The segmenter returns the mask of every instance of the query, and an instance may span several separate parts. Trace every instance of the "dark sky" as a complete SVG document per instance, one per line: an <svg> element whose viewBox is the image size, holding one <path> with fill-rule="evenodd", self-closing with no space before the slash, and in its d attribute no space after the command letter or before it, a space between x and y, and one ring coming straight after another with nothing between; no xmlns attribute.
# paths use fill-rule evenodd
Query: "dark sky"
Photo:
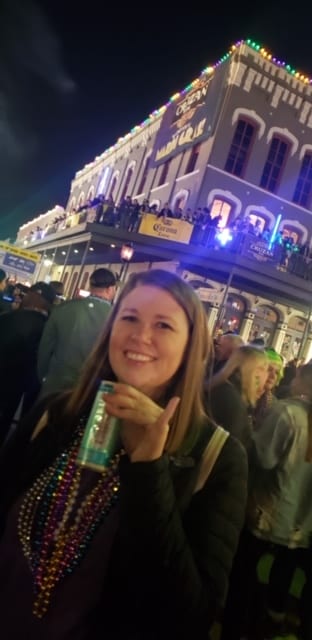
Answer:
<svg viewBox="0 0 312 640"><path fill-rule="evenodd" d="M0 0L0 239L14 238L20 224L58 204L65 205L74 173L148 116L150 112L164 104L175 91L182 89L208 65L215 63L238 39L251 37L268 48L272 53L312 77L312 52L310 44L311 7L306 2L296 11L283 2L247 3L231 3L227 10L224 2L209 3L189 2L184 5L173 1L137 4L89 0L83 3L69 0Z"/></svg>

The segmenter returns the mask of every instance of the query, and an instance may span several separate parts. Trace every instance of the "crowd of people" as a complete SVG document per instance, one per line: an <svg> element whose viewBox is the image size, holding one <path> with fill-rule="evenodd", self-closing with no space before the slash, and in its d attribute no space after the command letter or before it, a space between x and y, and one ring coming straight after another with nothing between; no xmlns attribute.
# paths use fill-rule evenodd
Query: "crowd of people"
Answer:
<svg viewBox="0 0 312 640"><path fill-rule="evenodd" d="M276 267L308 280L312 279L312 256L308 244L297 241L289 234L278 231L272 236L273 230L259 218L239 215L229 222L224 233L224 223L220 214L212 216L208 207L198 207L194 210L188 207L181 208L179 201L173 209L167 201L161 208L156 204L150 204L148 199L144 199L140 204L137 199L126 196L120 204L116 204L111 196L106 198L102 194L92 200L88 200L76 209L65 211L42 227L38 226L29 232L24 241L33 242L64 229L87 222L100 224L109 227L119 228L131 232L138 232L142 220L146 214L152 214L166 223L170 219L185 221L192 225L192 232L190 238L190 244L199 245L212 249L226 248L235 253L252 255L250 248L250 242L261 242L263 253Z"/></svg>
<svg viewBox="0 0 312 640"><path fill-rule="evenodd" d="M176 274L159 269L135 273L120 288L112 271L100 268L90 276L88 297L65 302L56 291L57 285L38 282L22 295L18 307L0 312L0 438L0 572L5 577L0 586L1 629L4 640L18 640L22 635L33 640L95 640L102 637L137 640L220 638L224 640L269 640L291 631L304 640L312 640L311 588L312 514L309 499L312 486L312 365L289 366L286 374L283 359L273 348L243 342L240 336L230 333L211 338L203 305L193 288ZM102 393L102 404L117 430L116 442L104 467L82 465L77 458L102 380L110 381L111 390ZM293 576L299 567L305 576L294 614L290 592ZM266 585L259 581L258 566L269 555L272 561ZM100 417L93 427L98 437L110 422Z"/></svg>

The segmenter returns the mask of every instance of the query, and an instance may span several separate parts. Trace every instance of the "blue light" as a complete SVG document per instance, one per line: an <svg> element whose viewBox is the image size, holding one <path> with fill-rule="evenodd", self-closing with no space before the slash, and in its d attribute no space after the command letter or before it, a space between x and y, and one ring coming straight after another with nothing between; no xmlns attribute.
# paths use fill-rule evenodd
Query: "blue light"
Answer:
<svg viewBox="0 0 312 640"><path fill-rule="evenodd" d="M278 214L275 225L272 232L271 237L269 241L269 248L270 250L275 239L280 223L282 216L282 214Z"/></svg>
<svg viewBox="0 0 312 640"><path fill-rule="evenodd" d="M227 228L225 228L216 233L216 238L221 246L226 246L227 243L231 241L232 241L233 237L229 229Z"/></svg>

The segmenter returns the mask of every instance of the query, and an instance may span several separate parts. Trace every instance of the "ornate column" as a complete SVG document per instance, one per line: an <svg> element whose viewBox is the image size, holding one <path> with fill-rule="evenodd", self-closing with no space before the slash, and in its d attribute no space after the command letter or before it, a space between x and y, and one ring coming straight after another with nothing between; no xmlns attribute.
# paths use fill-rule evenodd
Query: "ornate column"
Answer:
<svg viewBox="0 0 312 640"><path fill-rule="evenodd" d="M287 327L289 325L279 322L276 329L272 342L272 346L279 354L281 351L282 347L286 333Z"/></svg>
<svg viewBox="0 0 312 640"><path fill-rule="evenodd" d="M246 342L248 342L249 337L251 329L255 316L255 314L251 312L247 312L245 315L241 326L240 333L241 338Z"/></svg>

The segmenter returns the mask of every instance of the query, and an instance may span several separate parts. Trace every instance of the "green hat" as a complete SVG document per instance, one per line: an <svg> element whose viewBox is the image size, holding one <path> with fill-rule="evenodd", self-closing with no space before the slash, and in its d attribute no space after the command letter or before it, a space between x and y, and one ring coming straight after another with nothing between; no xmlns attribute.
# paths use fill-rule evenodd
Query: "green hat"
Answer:
<svg viewBox="0 0 312 640"><path fill-rule="evenodd" d="M275 349L271 347L267 347L266 349L265 347L265 353L267 354L269 361L280 366L280 368L278 376L278 381L279 383L282 378L284 373L284 362L283 358Z"/></svg>

